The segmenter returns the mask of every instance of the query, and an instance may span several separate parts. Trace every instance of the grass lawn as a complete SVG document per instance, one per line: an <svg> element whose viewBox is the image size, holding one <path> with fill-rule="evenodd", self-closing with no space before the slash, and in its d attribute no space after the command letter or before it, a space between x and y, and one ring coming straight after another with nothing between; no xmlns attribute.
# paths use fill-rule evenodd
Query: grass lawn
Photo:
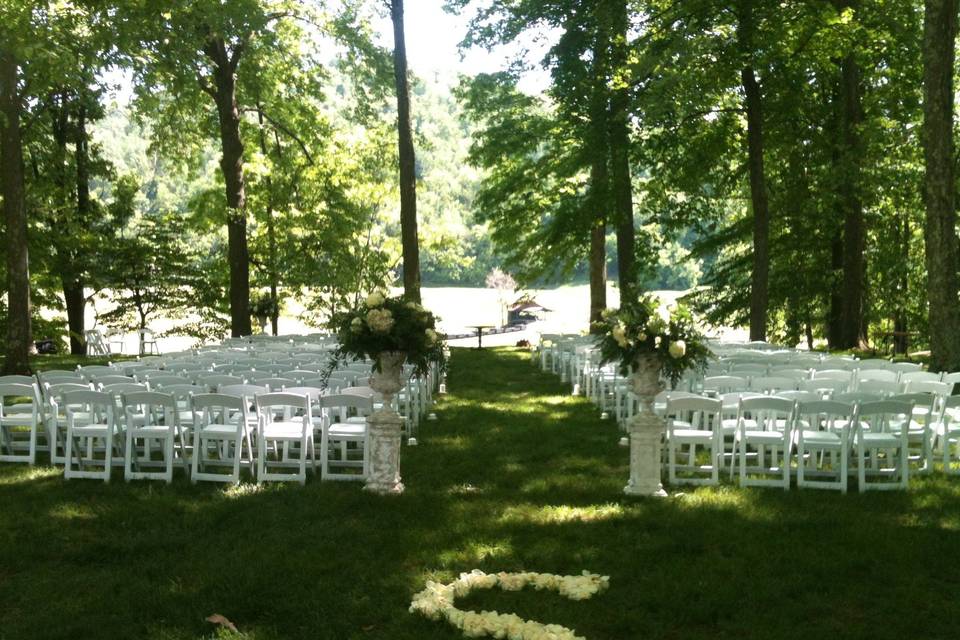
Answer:
<svg viewBox="0 0 960 640"><path fill-rule="evenodd" d="M573 628L591 640L758 638L956 638L960 578L960 480L939 475L913 480L909 492L840 495L809 490L674 489L670 499L629 500L621 494L627 475L627 451L617 446L619 431L583 399L569 397L556 378L533 369L523 352L511 350L454 350L446 395L437 406L438 421L422 423L419 448L404 448L402 466L407 492L397 499L364 494L358 484L325 482L230 489L205 484L193 487L181 476L170 486L139 481L126 485L117 471L110 486L94 481L64 481L59 469L0 464L0 640L72 638L200 639L216 635L206 616L219 612L256 640L295 638L421 640L459 638L457 630L407 613L411 597L427 579L448 580L469 569L578 573L584 569L610 576L610 589L590 600L573 603L553 593L482 591L458 601L460 609L492 609Z"/></svg>

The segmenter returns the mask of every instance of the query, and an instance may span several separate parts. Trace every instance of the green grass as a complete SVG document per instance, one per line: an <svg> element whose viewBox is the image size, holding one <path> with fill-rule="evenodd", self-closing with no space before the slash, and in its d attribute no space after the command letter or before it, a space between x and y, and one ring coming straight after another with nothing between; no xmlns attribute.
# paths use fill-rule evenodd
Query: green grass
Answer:
<svg viewBox="0 0 960 640"><path fill-rule="evenodd" d="M571 398L555 377L534 370L523 353L515 350L454 350L448 382L450 393L437 405L438 421L422 423L419 447L403 449L404 496L383 498L362 493L359 484L322 482L233 489L190 484L181 476L172 486L143 482L64 481L58 469L0 464L0 640L35 638L213 638L217 632L204 618L217 612L235 622L245 640L316 639L452 640L461 636L452 628L407 613L411 595L428 579L448 580L472 568L577 573L585 569L611 576L611 589L585 602L571 602L551 593L483 591L457 602L462 609L493 609L570 627L591 640L650 638L869 638L955 637L960 581L960 480L937 475L913 481L909 491L866 495L794 490L674 489L670 499L627 500L621 493L627 477L627 451L617 446L620 433L583 399Z"/></svg>
<svg viewBox="0 0 960 640"><path fill-rule="evenodd" d="M117 354L109 356L78 356L64 353L62 354L35 354L30 356L30 366L34 372L55 369L65 369L70 370L74 369L79 365L103 365L113 362L132 360L137 356ZM4 358L0 357L0 365Z"/></svg>

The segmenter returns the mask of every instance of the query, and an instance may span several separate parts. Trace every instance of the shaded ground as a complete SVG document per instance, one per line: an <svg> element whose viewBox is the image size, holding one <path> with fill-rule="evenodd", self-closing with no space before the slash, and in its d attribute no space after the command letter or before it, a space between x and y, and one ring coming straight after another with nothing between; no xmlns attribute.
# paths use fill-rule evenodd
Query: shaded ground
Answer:
<svg viewBox="0 0 960 640"><path fill-rule="evenodd" d="M366 495L357 484L310 481L307 485L242 486L237 489L191 485L181 476L170 486L139 481L126 486L117 472L110 486L94 481L64 481L58 469L0 464L0 640L35 638L120 638L195 639L214 635L206 616L219 612L255 639L455 639L455 629L408 614L410 596L428 579L446 580L472 568L577 573L585 569L611 576L611 590L586 602L570 602L554 594L482 592L457 603L463 609L493 609L570 627L590 639L689 638L954 637L960 587L960 480L937 475L914 482L910 492L843 496L830 492L720 489L703 489L661 500L631 500L621 496L627 475L625 450L615 445L620 434L583 399L568 397L556 378L536 371L522 352L454 350L447 395L436 408L440 420L422 424L420 447L403 449L403 473L408 492L399 499Z"/></svg>

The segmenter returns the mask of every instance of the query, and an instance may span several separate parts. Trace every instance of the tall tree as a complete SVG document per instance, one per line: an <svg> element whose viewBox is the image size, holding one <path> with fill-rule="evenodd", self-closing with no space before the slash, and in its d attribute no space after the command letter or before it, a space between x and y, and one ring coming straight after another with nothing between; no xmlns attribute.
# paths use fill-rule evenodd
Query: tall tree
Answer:
<svg viewBox="0 0 960 640"><path fill-rule="evenodd" d="M621 300L631 300L637 296L637 285L636 246L633 205L633 192L630 163L630 109L631 105L630 86L626 77L630 46L628 40L630 24L628 4L626 0L614 0L600 4L609 12L611 44L611 59L609 137L611 172L611 184L617 243L618 275Z"/></svg>
<svg viewBox="0 0 960 640"><path fill-rule="evenodd" d="M20 88L20 65L16 52L9 47L10 39L0 29L0 165L2 172L0 179L0 194L3 198L5 232L8 309L6 348L3 370L5 374L22 374L30 372L29 356L31 339L30 281L25 200L21 116L23 109L23 99Z"/></svg>
<svg viewBox="0 0 960 640"><path fill-rule="evenodd" d="M741 0L737 26L739 43L744 60L741 74L747 125L746 140L751 206L753 222L753 265L751 275L750 321L750 340L766 340L770 255L769 250L770 216L764 164L763 105L762 91L756 75L753 60L755 43L756 17L754 13L753 0Z"/></svg>
<svg viewBox="0 0 960 640"><path fill-rule="evenodd" d="M281 35L289 32L277 28L276 22L289 17L291 9L284 2L239 1L226 4L210 1L168 0L146 5L130 4L134 35L149 54L135 58L139 75L139 101L141 108L158 116L160 135L166 136L185 126L184 115L198 109L201 122L209 117L203 98L212 102L221 157L220 163L225 193L231 329L232 336L250 335L251 330L249 307L249 254L247 232L246 181L244 173L245 147L241 132L240 76L242 62L251 57L251 67L258 68L254 61L281 54L287 45Z"/></svg>
<svg viewBox="0 0 960 640"><path fill-rule="evenodd" d="M925 233L931 355L931 369L953 371L960 369L960 302L958 298L958 243L956 227L955 194L956 190L954 134L954 69L958 6L957 0L925 0L923 47L923 138L925 168L924 190L926 214Z"/></svg>
<svg viewBox="0 0 960 640"><path fill-rule="evenodd" d="M404 0L390 0L390 6L394 37L394 67L397 102L397 124L399 155L400 201L400 213L402 244L404 291L407 297L418 302L421 300L420 283L419 246L417 216L415 153L412 134L409 86L404 27Z"/></svg>
<svg viewBox="0 0 960 640"><path fill-rule="evenodd" d="M606 231L608 218L613 217L619 225L619 220L612 216L611 205L610 157L611 153L611 119L609 82L611 55L610 49L611 21L607 19L608 2L600 2L595 10L594 20L588 20L586 25L567 20L567 32L560 40L578 40L576 33L579 29L584 29L591 59L586 86L590 92L586 113L588 123L586 127L587 134L582 142L585 157L589 159L588 215L591 219L589 262L590 286L590 317L591 327L600 322L603 310L607 307L606 292L607 269L606 264ZM560 60L557 65L563 70L566 60ZM562 106L564 111L577 111Z"/></svg>

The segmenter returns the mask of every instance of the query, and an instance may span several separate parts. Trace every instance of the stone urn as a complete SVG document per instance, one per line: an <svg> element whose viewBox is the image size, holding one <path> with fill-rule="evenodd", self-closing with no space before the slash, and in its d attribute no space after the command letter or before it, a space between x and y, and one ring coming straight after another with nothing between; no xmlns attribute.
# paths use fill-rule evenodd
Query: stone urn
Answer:
<svg viewBox="0 0 960 640"><path fill-rule="evenodd" d="M381 408L368 417L367 422L368 429L369 461L370 466L365 489L375 493L387 495L399 495L404 489L400 475L399 464L403 418L393 408L393 397L403 388L402 371L405 356L404 352L383 352L378 359L379 366L374 368L370 381L371 388L382 396L383 403Z"/></svg>
<svg viewBox="0 0 960 640"><path fill-rule="evenodd" d="M624 490L627 495L663 497L667 495L661 484L661 445L663 430L663 420L654 413L653 405L655 397L663 388L660 376L660 365L655 355L649 354L638 357L630 377L630 382L634 392L639 397L639 411L632 417L627 426L630 440L630 479Z"/></svg>

